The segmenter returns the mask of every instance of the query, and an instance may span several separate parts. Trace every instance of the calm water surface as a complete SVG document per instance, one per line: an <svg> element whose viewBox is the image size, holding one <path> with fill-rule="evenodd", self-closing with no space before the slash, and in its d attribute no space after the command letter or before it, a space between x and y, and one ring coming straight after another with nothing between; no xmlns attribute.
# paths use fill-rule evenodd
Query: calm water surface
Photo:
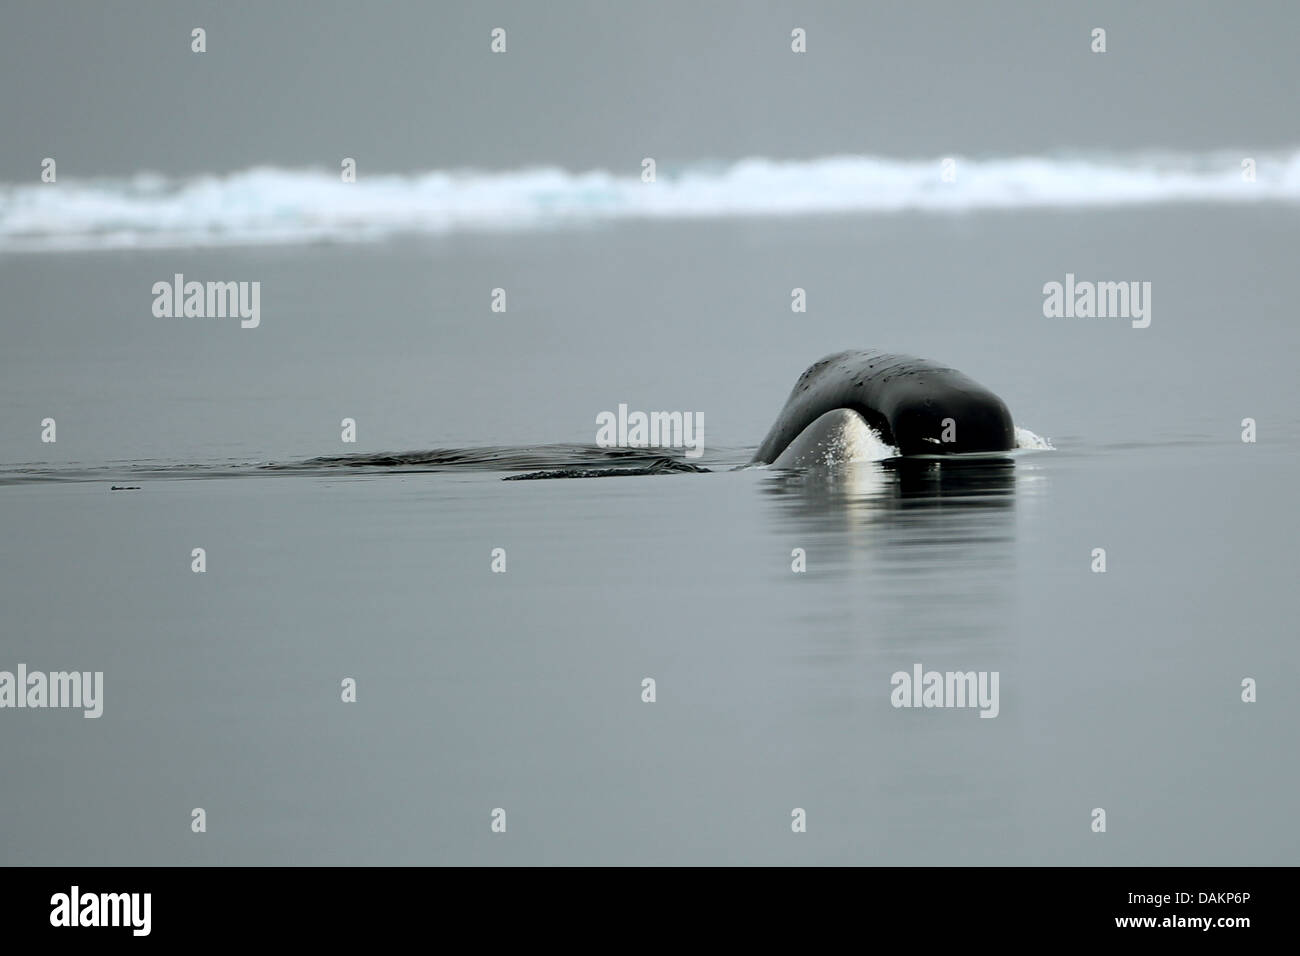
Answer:
<svg viewBox="0 0 1300 956"><path fill-rule="evenodd" d="M1300 846L1294 754L1300 425L1294 365L1300 346L1290 279L1297 224L1289 211L1168 208L1128 213L702 223L332 247L4 257L0 314L0 668L104 670L104 717L28 709L0 714L0 861L7 864L472 863L1295 864ZM803 368L831 350L880 345L948 361L1004 396L1018 423L1053 439L1058 449L957 466L861 464L807 475L741 469ZM620 404L703 413L711 474L504 482L504 475L582 458L598 412ZM262 281L262 325L152 317L150 286L178 272L195 279ZM1153 282L1153 324L1043 318L1041 286L1065 276ZM890 707L892 673L924 668L1000 672L1000 715ZM277 468L320 456L491 447L466 466L424 456L390 466ZM341 418L357 419L358 443L339 442ZM793 287L808 289L809 312L790 313ZM208 833L190 833L191 808L206 808ZM1259 681L1258 703L1239 701L1243 677ZM488 310L494 287L508 289L508 313ZM38 441L44 417L58 420L58 443ZM1240 442L1242 418L1258 420L1259 442ZM339 702L342 678L357 679L358 702ZM490 572L492 548L507 549L508 573ZM208 572L190 573L193 547L206 548ZM507 834L489 831L494 807L507 809ZM1095 547L1107 549L1107 574L1089 571ZM792 808L807 810L807 833L791 833ZM1090 832L1093 807L1108 813L1107 833ZM643 678L656 680L657 702L641 702ZM794 548L805 549L807 573L791 573Z"/></svg>

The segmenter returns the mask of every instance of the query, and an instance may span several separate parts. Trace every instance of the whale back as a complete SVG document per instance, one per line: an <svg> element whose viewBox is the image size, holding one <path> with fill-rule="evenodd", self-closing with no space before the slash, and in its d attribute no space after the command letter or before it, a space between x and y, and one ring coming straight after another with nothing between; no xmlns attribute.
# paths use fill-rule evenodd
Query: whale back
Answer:
<svg viewBox="0 0 1300 956"><path fill-rule="evenodd" d="M806 428L827 412L843 408L858 412L883 440L905 455L1007 451L1014 446L1014 426L1009 410L998 396L955 369L917 357L874 350L851 350L828 356L813 364L800 376L777 419L753 458L754 463L771 463Z"/></svg>

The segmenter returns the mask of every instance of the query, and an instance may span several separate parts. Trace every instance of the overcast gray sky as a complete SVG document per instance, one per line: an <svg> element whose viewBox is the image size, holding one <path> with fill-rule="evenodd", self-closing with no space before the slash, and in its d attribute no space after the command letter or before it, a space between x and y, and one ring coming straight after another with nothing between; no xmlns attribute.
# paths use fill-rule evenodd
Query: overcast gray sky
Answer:
<svg viewBox="0 0 1300 956"><path fill-rule="evenodd" d="M916 156L1039 153L1054 149L1231 148L1258 150L1298 143L1296 3L810 2L663 0L641 3L589 0L451 3L396 0L351 4L292 2L63 2L6 0L0 23L0 181L36 180L43 156L56 158L61 178L153 169L167 173L224 172L257 164L332 166L353 155L363 173L467 166L506 168L542 163L636 171L643 155L668 163L749 156L808 157L847 152ZM498 25L508 31L508 53L489 53L489 31ZM791 54L789 33L796 25L808 31L808 53ZM190 53L190 29L206 27L208 52ZM1106 28L1108 53L1090 53L1090 30Z"/></svg>

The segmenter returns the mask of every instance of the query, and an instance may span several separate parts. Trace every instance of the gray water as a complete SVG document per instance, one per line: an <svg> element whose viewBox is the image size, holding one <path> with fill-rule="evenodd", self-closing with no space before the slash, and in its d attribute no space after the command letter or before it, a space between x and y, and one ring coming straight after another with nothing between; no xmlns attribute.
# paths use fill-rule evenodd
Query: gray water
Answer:
<svg viewBox="0 0 1300 956"><path fill-rule="evenodd" d="M1299 479L1293 209L1166 207L1129 211L728 221L415 239L372 245L23 256L0 258L0 532L0 669L104 671L104 717L28 709L0 714L0 864L530 863L1296 864L1297 513L1290 496ZM949 362L1003 396L1019 423L1057 447L967 466L860 464L804 474L732 469L748 460L802 369L825 353L881 346ZM594 454L595 415L618 406L702 412L710 473L503 482L505 476ZM262 281L262 326L244 331L235 320L154 318L150 286L174 275ZM1043 317L1041 287L1065 277L1152 281L1152 323ZM1000 672L1000 713L891 707L891 674L924 668ZM397 466L302 462L319 457L491 448L464 465L418 453ZM793 287L807 289L808 313L790 312ZM494 287L508 290L508 312L489 310ZM357 443L340 442L342 418L357 420ZM39 441L44 417L57 419L57 443ZM207 833L190 832L192 808L206 809ZM207 573L190 572L194 547L207 549ZM491 572L492 549L507 549L507 573ZM1258 702L1240 700L1245 677L1258 680ZM1240 440L1245 417L1258 421L1258 442ZM793 808L807 811L807 833L791 832ZM507 832L491 832L493 808L507 810ZM807 573L792 573L792 549L806 550ZM357 702L339 699L345 677L357 680ZM1090 570L1097 547L1107 549L1107 573ZM1096 807L1107 810L1106 833L1090 829ZM656 702L640 699L645 677L656 680Z"/></svg>

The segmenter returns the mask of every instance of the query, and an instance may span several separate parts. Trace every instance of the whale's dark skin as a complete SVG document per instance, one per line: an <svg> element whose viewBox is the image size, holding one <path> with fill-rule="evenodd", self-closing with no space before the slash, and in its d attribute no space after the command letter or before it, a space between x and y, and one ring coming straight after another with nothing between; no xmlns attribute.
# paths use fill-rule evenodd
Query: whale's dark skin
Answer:
<svg viewBox="0 0 1300 956"><path fill-rule="evenodd" d="M812 423L828 412L843 408L859 413L884 441L906 455L936 455L1007 451L1015 446L1014 426L1009 410L999 397L960 372L929 360L874 350L855 350L837 353L820 360L803 373L753 459L753 463L771 463ZM953 420L948 432L954 440L944 442L945 419Z"/></svg>

